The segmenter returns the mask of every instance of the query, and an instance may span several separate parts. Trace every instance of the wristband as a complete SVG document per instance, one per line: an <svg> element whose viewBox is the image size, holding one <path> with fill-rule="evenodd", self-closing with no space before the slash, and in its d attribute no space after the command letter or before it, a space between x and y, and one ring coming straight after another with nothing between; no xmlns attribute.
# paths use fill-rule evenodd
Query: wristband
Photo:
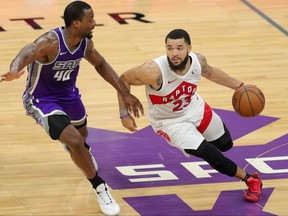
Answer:
<svg viewBox="0 0 288 216"><path fill-rule="evenodd" d="M131 115L128 113L124 115L122 115L121 114L120 119L123 119Z"/></svg>

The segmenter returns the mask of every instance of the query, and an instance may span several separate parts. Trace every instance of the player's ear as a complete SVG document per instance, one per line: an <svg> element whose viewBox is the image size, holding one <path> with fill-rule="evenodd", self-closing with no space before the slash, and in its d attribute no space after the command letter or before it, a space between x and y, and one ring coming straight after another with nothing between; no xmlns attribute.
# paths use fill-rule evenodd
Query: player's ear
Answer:
<svg viewBox="0 0 288 216"><path fill-rule="evenodd" d="M78 20L74 20L72 24L74 27L78 29L80 26L80 21Z"/></svg>

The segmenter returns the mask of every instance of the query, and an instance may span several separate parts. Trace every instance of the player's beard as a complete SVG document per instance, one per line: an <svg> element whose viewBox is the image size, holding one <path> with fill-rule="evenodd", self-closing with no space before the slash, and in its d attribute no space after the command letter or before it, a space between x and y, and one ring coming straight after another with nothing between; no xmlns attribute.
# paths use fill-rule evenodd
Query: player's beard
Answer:
<svg viewBox="0 0 288 216"><path fill-rule="evenodd" d="M188 52L187 54L183 61L178 65L174 65L173 62L172 63L168 56L167 57L168 63L171 70L174 71L180 70L180 71L185 69L187 63L189 59L189 57Z"/></svg>
<svg viewBox="0 0 288 216"><path fill-rule="evenodd" d="M91 31L86 35L86 38L91 39L92 39L93 36L93 32Z"/></svg>

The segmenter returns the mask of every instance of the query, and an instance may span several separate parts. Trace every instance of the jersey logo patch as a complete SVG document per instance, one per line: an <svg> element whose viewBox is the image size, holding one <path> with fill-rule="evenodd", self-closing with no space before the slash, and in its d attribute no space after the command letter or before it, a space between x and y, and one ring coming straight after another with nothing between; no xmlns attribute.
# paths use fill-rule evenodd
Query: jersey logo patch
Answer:
<svg viewBox="0 0 288 216"><path fill-rule="evenodd" d="M158 104L166 104L179 99L182 95L191 96L195 94L197 87L196 85L183 81L182 83L175 88L172 92L168 94L163 96L151 94L149 94L149 97L153 105Z"/></svg>

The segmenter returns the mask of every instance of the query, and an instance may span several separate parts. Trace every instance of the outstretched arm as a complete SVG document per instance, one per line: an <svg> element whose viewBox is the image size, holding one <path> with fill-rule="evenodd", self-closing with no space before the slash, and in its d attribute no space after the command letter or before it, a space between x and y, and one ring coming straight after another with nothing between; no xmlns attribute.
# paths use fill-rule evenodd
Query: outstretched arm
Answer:
<svg viewBox="0 0 288 216"><path fill-rule="evenodd" d="M33 43L29 44L22 48L11 63L10 66L10 71L6 72L6 73L1 75L1 77L0 82L5 81L11 81L15 79L17 79L25 73L24 67L36 60L39 61L43 62L47 62L51 59L49 58L54 58L53 53L53 49L57 48L57 43L54 42L58 40L56 39L55 35L50 32L51 33L46 33L41 36L34 41Z"/></svg>
<svg viewBox="0 0 288 216"><path fill-rule="evenodd" d="M211 66L208 64L206 59L203 55L199 54L197 54L198 59L201 65L202 71L202 76L216 83L227 87L235 90L239 87L243 85L244 83L230 76L222 70L218 68Z"/></svg>
<svg viewBox="0 0 288 216"><path fill-rule="evenodd" d="M6 72L6 73L1 75L1 79L0 81L12 81L12 80L20 78L25 72L25 70L23 69L25 66L33 61L33 54L35 45L34 43L32 44L26 45L25 47L21 49L21 50L17 55L10 65L10 71ZM31 55L28 54L32 53L31 54Z"/></svg>

